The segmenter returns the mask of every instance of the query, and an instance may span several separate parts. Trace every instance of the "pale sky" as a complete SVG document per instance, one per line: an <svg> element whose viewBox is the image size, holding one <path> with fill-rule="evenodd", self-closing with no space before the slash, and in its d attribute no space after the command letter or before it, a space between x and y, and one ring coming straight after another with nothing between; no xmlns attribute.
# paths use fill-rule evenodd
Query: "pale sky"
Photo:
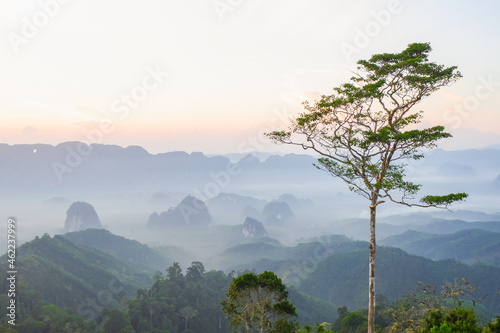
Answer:
<svg viewBox="0 0 500 333"><path fill-rule="evenodd" d="M357 60L369 58L374 53L399 52L412 42L430 42L432 47L431 60L447 66L457 65L464 77L458 82L438 92L421 104L426 125L444 125L455 136L441 145L445 149L474 148L500 144L500 61L500 1L484 1L421 1L253 0L18 0L0 2L0 143L57 143L69 141L142 146L152 153L180 150L210 153L246 152L251 150L278 151L282 148L264 139L262 132L286 127L288 117L301 111L301 101L313 101L348 80Z"/></svg>

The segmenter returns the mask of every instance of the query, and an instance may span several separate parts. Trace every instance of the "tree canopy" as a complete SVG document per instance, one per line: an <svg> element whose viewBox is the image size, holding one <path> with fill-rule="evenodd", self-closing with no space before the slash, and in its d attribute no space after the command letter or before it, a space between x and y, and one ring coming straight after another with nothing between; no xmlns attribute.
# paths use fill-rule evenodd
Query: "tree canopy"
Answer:
<svg viewBox="0 0 500 333"><path fill-rule="evenodd" d="M415 125L421 122L424 111L414 111L413 107L423 99L439 89L456 81L462 76L455 66L447 67L429 62L428 57L432 47L427 43L414 43L400 53L392 54L387 53L374 55L368 60L359 60L358 71L351 81L333 89L335 93L331 95L326 95L312 106L307 100L303 104L306 111L293 119L288 131L275 131L267 134L275 142L300 146L305 149L311 149L322 156L316 166L345 181L351 190L371 200L375 198L386 198L401 204L418 205L408 202L419 190L421 186L405 180L404 169L405 165L399 162L405 159L419 159L423 157L420 149L436 147L436 140L451 137L441 125L425 129L417 129ZM463 193L439 196L426 196L421 199L421 204L432 206L449 205L454 201L464 199L467 195ZM396 189L403 195L396 197L391 193Z"/></svg>
<svg viewBox="0 0 500 333"><path fill-rule="evenodd" d="M243 329L245 333L250 333L254 328L260 332L271 332L277 322L279 326L288 326L283 320L290 316L296 316L295 307L287 300L288 294L286 287L278 277L272 272L266 271L258 275L251 273L246 273L234 279L233 279L227 292L227 300L221 301L223 313L224 311L230 320L230 324L234 327Z"/></svg>

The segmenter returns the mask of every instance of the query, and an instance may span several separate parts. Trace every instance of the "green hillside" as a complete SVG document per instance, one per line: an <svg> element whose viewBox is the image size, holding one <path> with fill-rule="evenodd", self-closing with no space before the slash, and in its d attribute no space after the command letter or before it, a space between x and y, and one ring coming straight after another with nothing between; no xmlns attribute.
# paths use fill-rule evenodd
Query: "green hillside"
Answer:
<svg viewBox="0 0 500 333"><path fill-rule="evenodd" d="M342 236L335 235L318 239L304 240L304 242L292 247L285 246L275 240L263 239L229 248L218 257L221 262L233 265L232 270L253 270L258 273L268 270L276 273L288 287L325 300L337 307L346 305L350 309L365 308L368 301L368 242L354 241ZM478 288L478 296L488 295L484 301L484 305L489 311L488 315L498 314L500 310L500 296L496 296L500 288L500 268L480 263L471 266L452 259L436 261L410 254L396 248L380 247L377 256L377 293L392 299L397 299L414 290L419 282L434 285L439 289L443 285L463 277L470 281ZM481 231L461 231L455 238L464 240L454 251L458 253L474 252L465 240L469 237L473 239L477 232L477 243L481 242ZM423 242L432 240L434 235L418 234L415 238ZM487 236L482 243L488 248ZM443 237L447 235L435 235Z"/></svg>
<svg viewBox="0 0 500 333"><path fill-rule="evenodd" d="M289 289L289 300L293 303L296 308L297 316L297 321L302 325L312 325L324 322L332 322L337 316L337 306L320 298L314 297L294 289Z"/></svg>
<svg viewBox="0 0 500 333"><path fill-rule="evenodd" d="M281 259L285 257L287 248L278 241L271 238L258 238L260 239L250 241L233 246L224 251L220 254L211 259L210 265L217 268L227 270L236 269L234 270L251 268L253 262L263 259Z"/></svg>
<svg viewBox="0 0 500 333"><path fill-rule="evenodd" d="M454 259L468 264L472 264L480 262L500 267L500 233L476 229L468 229L459 231L453 234L438 235L432 234L427 234L414 231L409 231L399 235L386 238L380 241L379 244L387 246L398 247L409 253L436 260L445 259Z"/></svg>
<svg viewBox="0 0 500 333"><path fill-rule="evenodd" d="M252 268L258 270L271 270L268 264L272 262L290 261L293 264L304 261L313 261L317 262L334 253L343 253L367 247L367 243L362 241L354 241L344 236L338 235L330 235L319 238L315 238L303 241L295 246L289 247L272 238L261 238L236 245L229 248L213 258L211 264L221 269L230 270L239 270Z"/></svg>
<svg viewBox="0 0 500 333"><path fill-rule="evenodd" d="M149 271L138 270L135 265L121 261L110 255L97 250L73 243L62 237L45 235L41 237L36 237L33 241L26 243L17 249L16 257L17 279L16 283L18 299L18 312L20 320L35 314L43 304L53 304L59 307L68 307L85 319L95 319L103 308L120 308L124 306L128 298L134 296L137 288L151 285L153 272ZM5 276L6 272L0 272L0 288L5 291L8 282ZM7 268L7 258L5 254L0 259L0 265Z"/></svg>
<svg viewBox="0 0 500 333"><path fill-rule="evenodd" d="M183 331L184 323L179 311L187 306L200 312L189 323L190 328L212 327L209 331L220 332L229 331L220 311L220 303L235 273L227 274L220 271L205 272L201 262L193 262L184 275L178 264L167 268L166 279L155 273L154 265L162 265L163 257L145 245L116 236L104 230L89 230L60 236L45 235L19 247L16 252L18 305L18 321L27 327L48 326L43 317L70 319L82 327L86 325L97 327L106 321L98 322L104 308L120 310L113 314L127 319L132 327L147 331L151 318L158 329L168 327L176 331ZM334 235L305 240L294 246L286 246L271 238L261 238L231 247L218 256L214 262L231 266L235 270L273 271L282 278L290 293L290 300L296 305L300 325L334 321L337 307L346 306L351 310L366 308L368 293L368 243L361 241L355 241L343 236ZM482 301L490 317L500 313L500 267L478 263L470 266L452 259L436 261L407 253L398 248L380 247L377 253L377 293L394 300L413 290L419 282L439 287L458 278L465 278L479 288L477 296L489 295ZM428 250L441 244L435 237L449 237L448 242L441 239L441 243L457 246L454 251L459 253L488 251L490 245L488 235L499 236L478 230L469 230L450 235L432 235L409 233L400 236L400 243L427 242ZM0 272L0 288L6 290L8 281L4 272ZM7 256L0 257L0 264L7 268ZM140 256L151 256L140 263ZM69 239L89 245L76 244ZM4 301L5 295L0 295L0 300ZM36 328L27 332L37 332ZM165 268L157 270L165 272Z"/></svg>
<svg viewBox="0 0 500 333"><path fill-rule="evenodd" d="M123 261L129 262L139 267L150 270L158 270L163 271L173 263L171 259L150 248L146 245L133 240L127 239L123 237L115 235L104 229L86 229L86 230L68 233L61 236L75 243L91 247L112 255Z"/></svg>
<svg viewBox="0 0 500 333"><path fill-rule="evenodd" d="M376 292L392 299L400 298L406 293L414 289L418 282L434 285L439 287L446 283L451 282L456 278L465 278L481 289L477 293L490 295L484 300L484 305L494 314L500 313L500 300L496 293L500 290L500 268L481 264L470 266L450 259L446 260L436 261L408 254L400 249L380 247L377 252L377 273ZM301 281L299 290L334 303L348 306L350 309L365 308L368 301L368 250L359 250L342 254L334 254L317 264L317 268Z"/></svg>

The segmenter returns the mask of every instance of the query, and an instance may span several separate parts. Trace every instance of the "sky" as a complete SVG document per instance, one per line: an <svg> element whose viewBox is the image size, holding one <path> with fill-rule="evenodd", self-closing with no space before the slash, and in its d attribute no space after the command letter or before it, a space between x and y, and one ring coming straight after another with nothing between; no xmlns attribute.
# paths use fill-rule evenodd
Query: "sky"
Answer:
<svg viewBox="0 0 500 333"><path fill-rule="evenodd" d="M262 134L271 130L286 128L290 117L302 111L301 102L316 100L350 78L358 60L378 53L399 52L413 42L430 42L433 49L429 60L448 66L457 66L464 77L451 86L441 89L418 106L424 111L424 125L443 125L455 137L439 144L444 149L480 148L500 144L500 61L500 36L500 1L361 0L357 1L322 0L106 0L17 0L0 2L0 142L9 144L32 143L56 144L67 141L142 146L152 153L182 150L217 154L256 151L299 151L274 145Z"/></svg>

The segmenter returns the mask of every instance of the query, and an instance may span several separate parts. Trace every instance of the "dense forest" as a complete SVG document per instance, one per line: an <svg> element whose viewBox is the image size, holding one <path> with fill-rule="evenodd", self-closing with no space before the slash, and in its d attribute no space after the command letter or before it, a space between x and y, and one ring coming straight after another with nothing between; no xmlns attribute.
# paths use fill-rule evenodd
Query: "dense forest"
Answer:
<svg viewBox="0 0 500 333"><path fill-rule="evenodd" d="M271 239L265 238L230 249L223 254L224 258L235 257L245 258L247 254L254 253L249 259L255 270L243 269L241 265L233 271L207 270L202 262L194 261L183 271L178 261L163 269L155 268L168 260L161 254L142 244L112 234L105 230L90 229L53 237L45 235L18 248L19 268L16 331L29 333L44 332L230 332L232 328L221 306L232 280L245 273L260 272L273 267L283 279L293 282L287 285L288 299L295 306L297 317L289 318L295 332L361 332L365 329L367 312L363 305L365 297L366 243L350 240L342 236L325 237L291 247L286 247ZM473 318L477 332L490 325L493 333L499 324L493 319L499 312L499 268L483 264L467 265L452 260L434 261L408 254L398 249L381 247L379 294L377 298L377 312L376 323L383 332L400 332L402 327L419 332L430 332L430 327L423 328L441 320L440 325L452 325L453 308L461 316ZM140 266L137 257L132 256L127 260L123 253L127 248L152 259ZM9 332L10 325L6 316L1 322L0 332ZM266 259L256 260L260 252L275 255L276 260ZM314 252L319 261L313 266L304 266L307 258L314 258ZM1 273L1 289L8 289L6 277ZM4 254L0 263L5 266L7 258ZM411 326L404 318L413 318ZM3 292L1 302L8 300ZM292 267L302 268L302 274ZM91 245L87 239L95 239ZM68 239L87 244L78 244ZM292 279L289 272L295 272Z"/></svg>

